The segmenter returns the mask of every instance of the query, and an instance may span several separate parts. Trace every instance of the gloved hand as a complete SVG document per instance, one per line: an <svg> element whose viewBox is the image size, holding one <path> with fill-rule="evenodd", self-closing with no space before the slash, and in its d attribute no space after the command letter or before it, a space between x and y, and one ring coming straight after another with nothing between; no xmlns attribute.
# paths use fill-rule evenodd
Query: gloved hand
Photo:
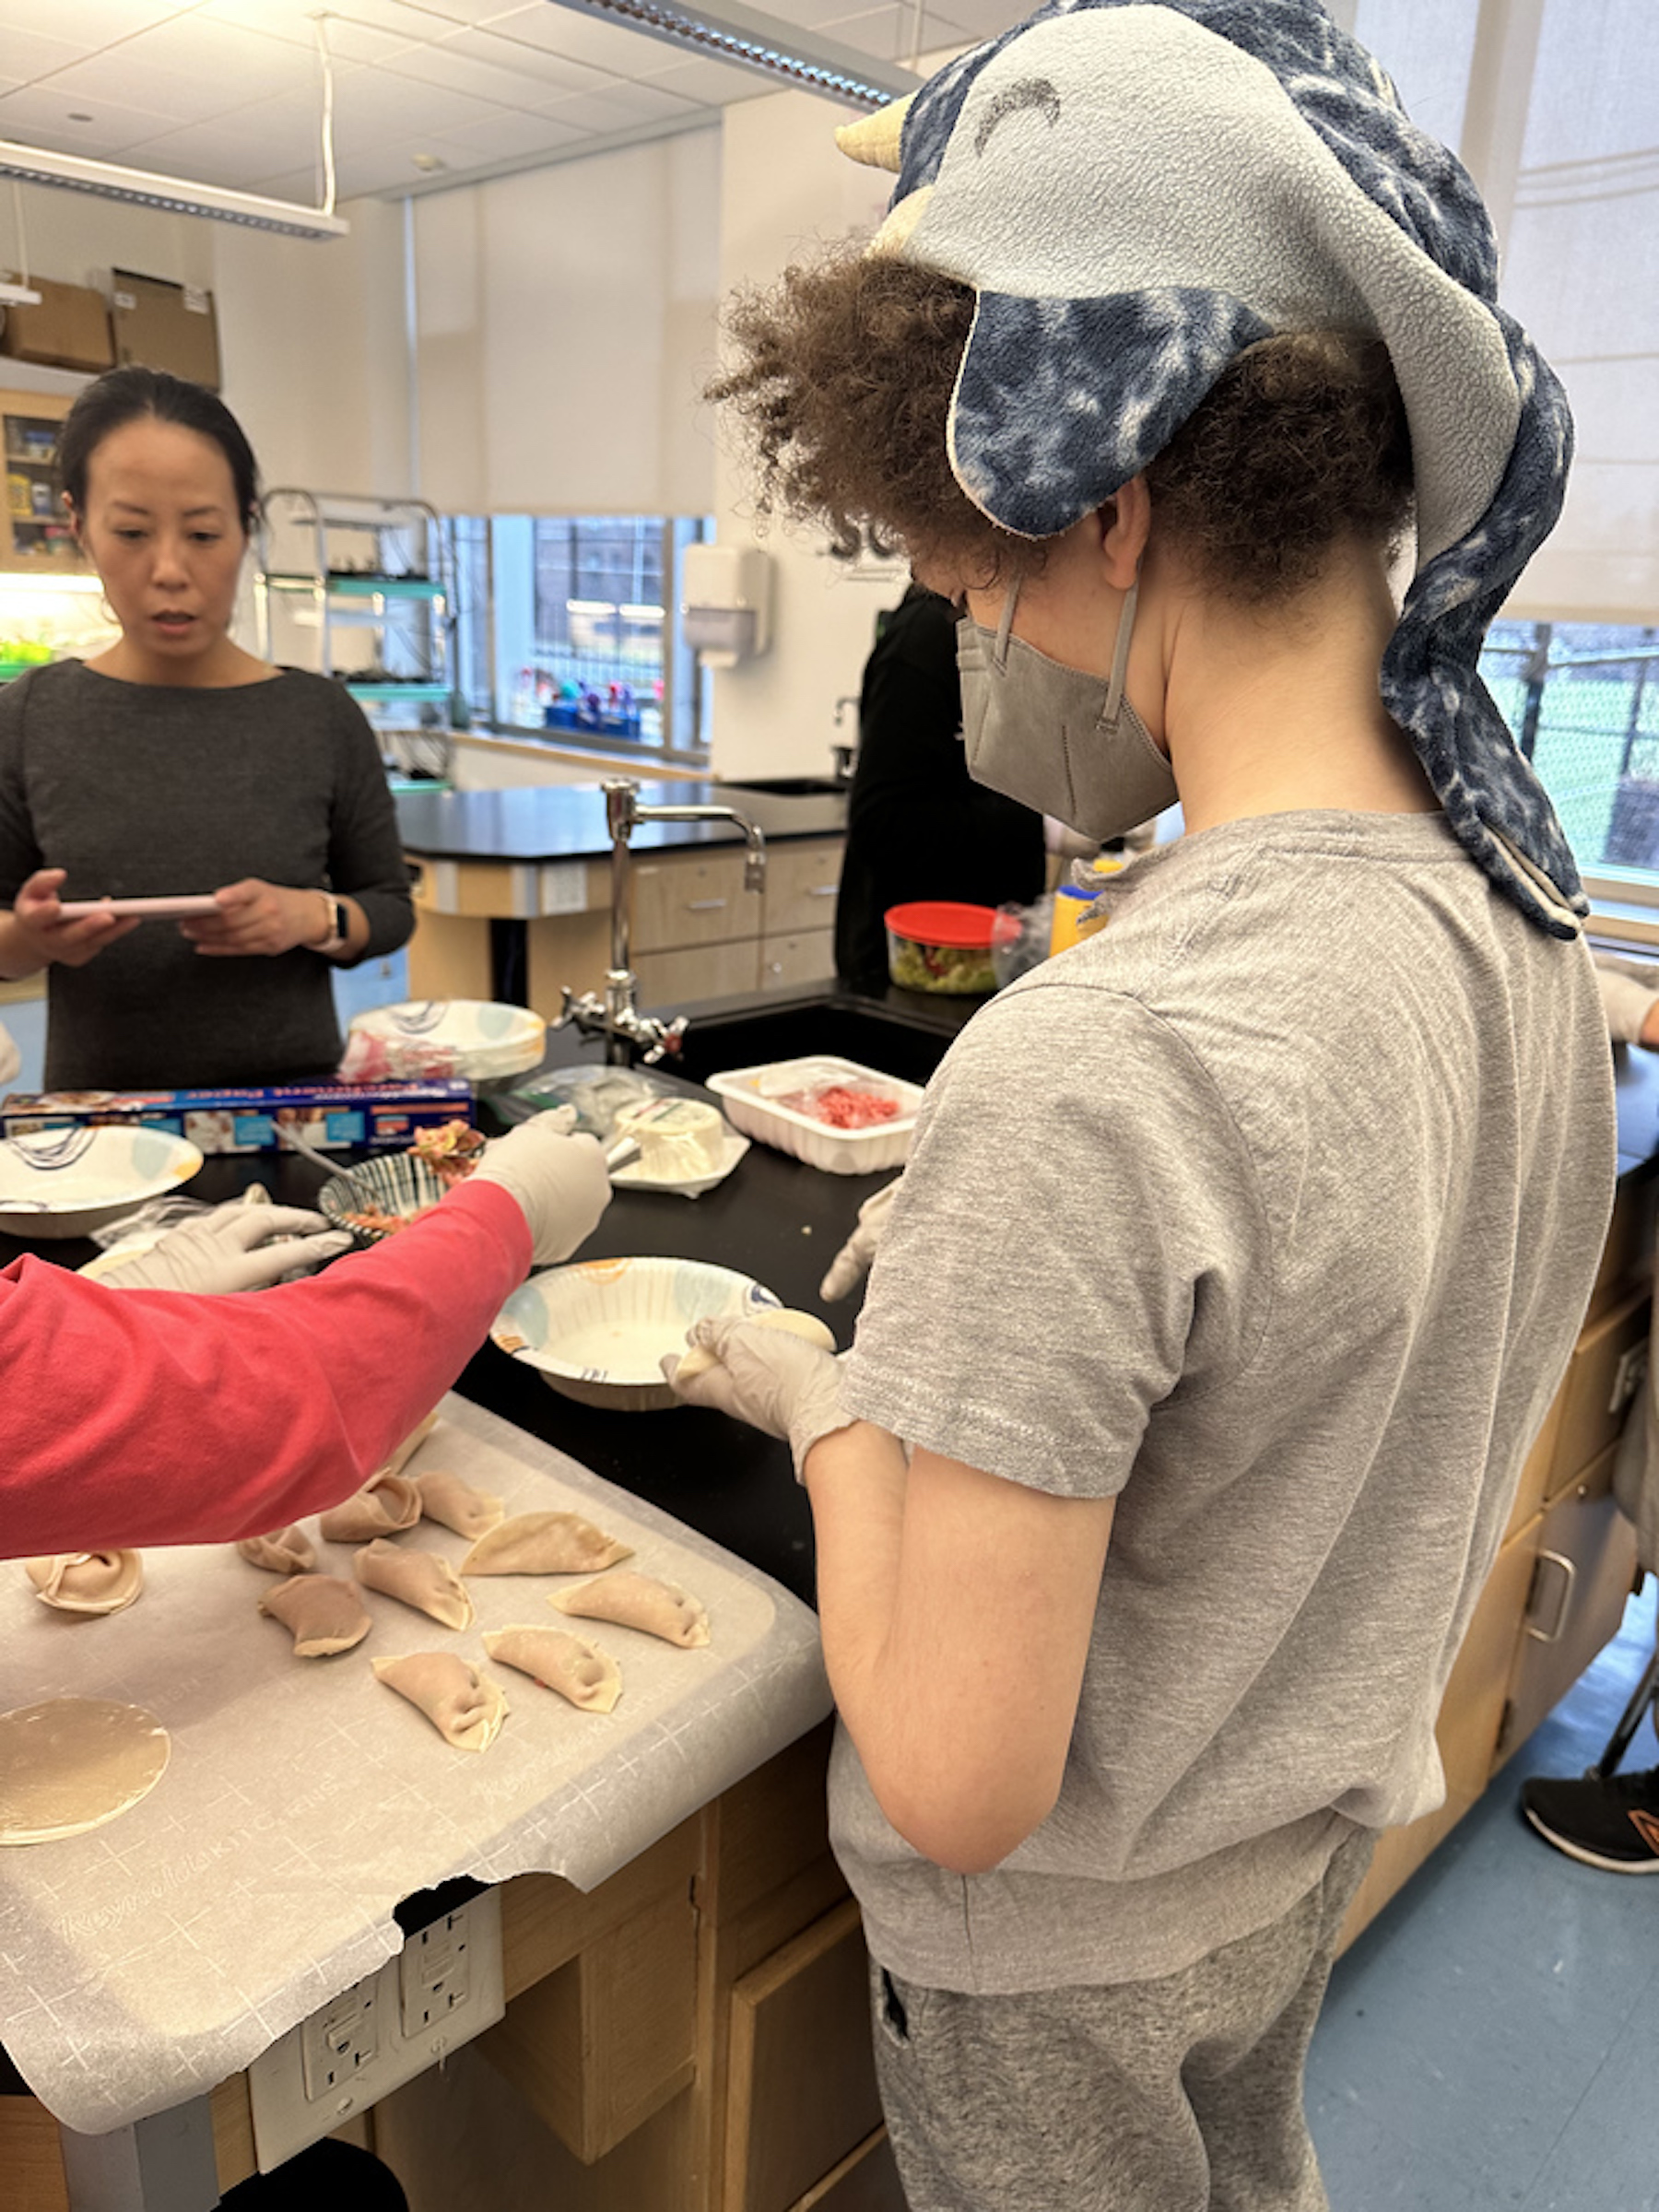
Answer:
<svg viewBox="0 0 1659 2212"><path fill-rule="evenodd" d="M681 1389L675 1378L680 1361L672 1356L662 1359L662 1372L686 1404L718 1409L789 1443L798 1480L809 1451L824 1435L851 1424L853 1417L841 1411L840 1359L786 1330L730 1319L704 1319L688 1332L688 1343L712 1352L718 1364L701 1371Z"/></svg>
<svg viewBox="0 0 1659 2212"><path fill-rule="evenodd" d="M869 1270L877 1248L886 1230L900 1177L867 1197L859 1209L857 1226L831 1262L820 1286L819 1296L829 1302L848 1297Z"/></svg>
<svg viewBox="0 0 1659 2212"><path fill-rule="evenodd" d="M223 1294L265 1288L294 1271L316 1267L351 1248L350 1233L331 1228L322 1215L304 1209L234 1201L165 1234L153 1247L105 1273L101 1280L117 1288Z"/></svg>
<svg viewBox="0 0 1659 2212"><path fill-rule="evenodd" d="M494 1182L509 1192L524 1213L533 1235L533 1265L547 1266L570 1257L591 1234L610 1201L611 1186L602 1147L593 1136L569 1135L575 1119L574 1109L566 1106L539 1113L486 1147L469 1182Z"/></svg>

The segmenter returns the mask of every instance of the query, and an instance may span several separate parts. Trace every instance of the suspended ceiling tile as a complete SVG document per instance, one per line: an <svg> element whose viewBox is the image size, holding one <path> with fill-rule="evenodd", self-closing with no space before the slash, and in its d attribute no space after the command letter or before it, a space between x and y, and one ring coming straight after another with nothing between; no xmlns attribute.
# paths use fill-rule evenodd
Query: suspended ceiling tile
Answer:
<svg viewBox="0 0 1659 2212"><path fill-rule="evenodd" d="M353 73L337 85L335 113L336 141L342 150L357 152L365 147L406 140L416 145L425 134L488 121L500 112L500 103L482 100L469 95L382 70L364 69Z"/></svg>
<svg viewBox="0 0 1659 2212"><path fill-rule="evenodd" d="M606 88L618 81L616 73L565 57L553 51L495 31L491 27L485 26L447 34L431 52L454 52L489 65L503 68L521 81L521 97L525 79L543 85L554 92ZM657 50L657 42L639 36L635 41L641 49Z"/></svg>
<svg viewBox="0 0 1659 2212"><path fill-rule="evenodd" d="M664 57L664 65L651 73L641 81L670 90L697 104L720 105L758 96L776 88L761 73L700 57L677 59L673 47L653 41L653 50Z"/></svg>
<svg viewBox="0 0 1659 2212"><path fill-rule="evenodd" d="M215 122L157 135L132 151L133 165L243 187L248 178L300 165L313 172L320 159L321 128L315 109L303 102L285 99L256 103L237 112L234 121ZM212 178L201 164L213 164Z"/></svg>
<svg viewBox="0 0 1659 2212"><path fill-rule="evenodd" d="M65 41L83 53L94 52L182 11L189 0L0 0L0 50L6 53L8 70L13 66L14 48L22 37L32 36Z"/></svg>
<svg viewBox="0 0 1659 2212"><path fill-rule="evenodd" d="M533 4L491 19L486 28L489 35L539 47L567 59L586 63L629 80L642 74L639 48L661 43L638 31L588 17L554 0L533 0Z"/></svg>
<svg viewBox="0 0 1659 2212"><path fill-rule="evenodd" d="M427 84L448 88L511 108L529 107L612 82L594 72L567 66L534 49L520 49L533 64L546 64L547 67L509 66L514 50L497 42L483 55L477 35L465 32L403 53L391 67L391 73Z"/></svg>
<svg viewBox="0 0 1659 2212"><path fill-rule="evenodd" d="M573 99L539 103L538 112L574 121L584 130L596 134L685 116L695 103L656 85L615 83L603 92L589 92Z"/></svg>
<svg viewBox="0 0 1659 2212"><path fill-rule="evenodd" d="M325 29L329 52L336 63L378 63L391 58L442 27L442 20L418 8L378 6L371 20L362 0L347 0L349 16L327 11ZM324 12L318 0L206 0L192 19L237 29L275 44L303 49L314 65L317 49L316 18Z"/></svg>
<svg viewBox="0 0 1659 2212"><path fill-rule="evenodd" d="M112 159L135 144L172 127L176 119L108 100L83 109L77 101L54 91L50 86L28 85L0 100L0 138L13 138L28 145L99 159ZM90 114L92 121L76 123L70 116L80 113Z"/></svg>
<svg viewBox="0 0 1659 2212"><path fill-rule="evenodd" d="M15 8L0 20L0 53L4 53L6 73L28 85L86 58L88 48L62 39L41 35L10 19L22 12Z"/></svg>
<svg viewBox="0 0 1659 2212"><path fill-rule="evenodd" d="M888 6L839 17L820 27L838 41L884 60L905 63L915 45L917 29L915 8L894 0Z"/></svg>
<svg viewBox="0 0 1659 2212"><path fill-rule="evenodd" d="M488 125L472 125L423 142L418 150L440 155L451 171L462 172L497 159L514 159L533 153L559 151L587 134L570 118L504 112ZM423 175L411 165L403 182L415 182Z"/></svg>
<svg viewBox="0 0 1659 2212"><path fill-rule="evenodd" d="M53 76L38 88L41 94L56 100L60 113L87 109L98 119L106 105L130 107L168 118L175 126L211 119L279 87L241 69L211 76L150 65L136 58L131 48L113 48Z"/></svg>

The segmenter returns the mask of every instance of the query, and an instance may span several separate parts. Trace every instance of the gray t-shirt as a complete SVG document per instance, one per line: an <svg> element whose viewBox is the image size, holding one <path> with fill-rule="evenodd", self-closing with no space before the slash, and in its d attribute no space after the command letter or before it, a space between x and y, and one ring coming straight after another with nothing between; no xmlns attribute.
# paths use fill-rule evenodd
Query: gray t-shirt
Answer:
<svg viewBox="0 0 1659 2212"><path fill-rule="evenodd" d="M1188 837L1118 877L1108 927L1010 987L974 1017L932 1082L847 1369L847 1406L915 1444L1048 1493L1118 1500L1062 1796L1051 1817L993 1873L963 1878L920 1858L885 1822L843 1731L831 1772L831 1836L881 1963L922 1984L990 1993L1163 1975L1279 1915L1316 1881L1343 1837L1419 1816L1444 1794L1432 1727L1441 1689L1500 1539L1522 1460L1560 1377L1588 1299L1609 1213L1616 1158L1609 1041L1587 949L1534 928L1469 861L1441 818L1307 812L1238 822Z"/></svg>
<svg viewBox="0 0 1659 2212"><path fill-rule="evenodd" d="M35 670L0 688L0 904L9 908L24 880L40 866L65 867L65 899L209 892L246 877L349 894L363 908L371 934L359 959L394 950L410 936L414 917L393 801L371 729L340 683L296 671L229 689L144 685L114 680L71 660ZM240 1086L329 1073L341 1053L328 959L304 947L269 958L200 957L172 922L147 922L79 969L57 964L49 971L48 1088Z"/></svg>

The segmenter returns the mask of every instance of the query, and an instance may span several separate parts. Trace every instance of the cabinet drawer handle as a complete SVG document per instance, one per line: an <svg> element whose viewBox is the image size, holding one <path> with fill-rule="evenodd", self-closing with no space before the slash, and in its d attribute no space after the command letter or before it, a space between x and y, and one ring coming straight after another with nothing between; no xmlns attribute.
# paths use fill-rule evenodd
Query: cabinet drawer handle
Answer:
<svg viewBox="0 0 1659 2212"><path fill-rule="evenodd" d="M691 912L712 912L724 911L728 902L723 898L687 901L685 910Z"/></svg>
<svg viewBox="0 0 1659 2212"><path fill-rule="evenodd" d="M1566 1625L1577 1572L1574 1561L1552 1550L1539 1550L1536 1564L1551 1563L1562 1571L1561 1593L1553 1627L1547 1633L1528 1622L1525 1628L1526 1635L1546 1645L1553 1644L1559 1641Z"/></svg>
<svg viewBox="0 0 1659 2212"><path fill-rule="evenodd" d="M839 882L835 883L810 887L807 895L815 899L834 898L839 890Z"/></svg>

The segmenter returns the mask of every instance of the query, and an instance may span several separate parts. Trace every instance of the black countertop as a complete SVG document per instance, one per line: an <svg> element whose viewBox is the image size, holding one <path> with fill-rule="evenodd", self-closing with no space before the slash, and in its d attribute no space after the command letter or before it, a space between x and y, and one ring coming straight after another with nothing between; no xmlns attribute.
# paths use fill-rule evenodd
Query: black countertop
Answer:
<svg viewBox="0 0 1659 2212"><path fill-rule="evenodd" d="M714 1413L682 1407L642 1415L605 1411L565 1399L531 1369L486 1342L455 1385L461 1394L571 1454L595 1473L641 1496L764 1571L809 1603L814 1595L810 1514L782 1444ZM712 1261L749 1273L789 1304L821 1315L843 1348L851 1342L859 1298L829 1307L817 1295L823 1270L853 1225L859 1205L889 1173L855 1177L827 1175L757 1141L727 1181L697 1199L620 1189L582 1256L663 1255ZM1654 1172L1659 1166L1659 1055L1620 1047L1616 1051L1620 1173ZM279 1204L310 1204L324 1172L303 1158L268 1153L209 1159L189 1187L191 1194L217 1203L259 1179ZM0 1266L28 1249L71 1266L91 1258L95 1246L73 1240L35 1245L0 1235ZM600 1065L599 1050L565 1030L550 1038L549 1065ZM956 1027L972 1009L960 1003L937 1014Z"/></svg>
<svg viewBox="0 0 1659 2212"><path fill-rule="evenodd" d="M424 858L518 864L607 857L611 849L601 785L544 785L472 792L399 792L394 797L405 849ZM797 796L728 782L641 782L641 805L723 804L737 807L752 819L770 841L842 835L846 825L846 795L834 790ZM743 833L728 820L689 824L640 823L630 834L630 849L636 852L741 842Z"/></svg>

